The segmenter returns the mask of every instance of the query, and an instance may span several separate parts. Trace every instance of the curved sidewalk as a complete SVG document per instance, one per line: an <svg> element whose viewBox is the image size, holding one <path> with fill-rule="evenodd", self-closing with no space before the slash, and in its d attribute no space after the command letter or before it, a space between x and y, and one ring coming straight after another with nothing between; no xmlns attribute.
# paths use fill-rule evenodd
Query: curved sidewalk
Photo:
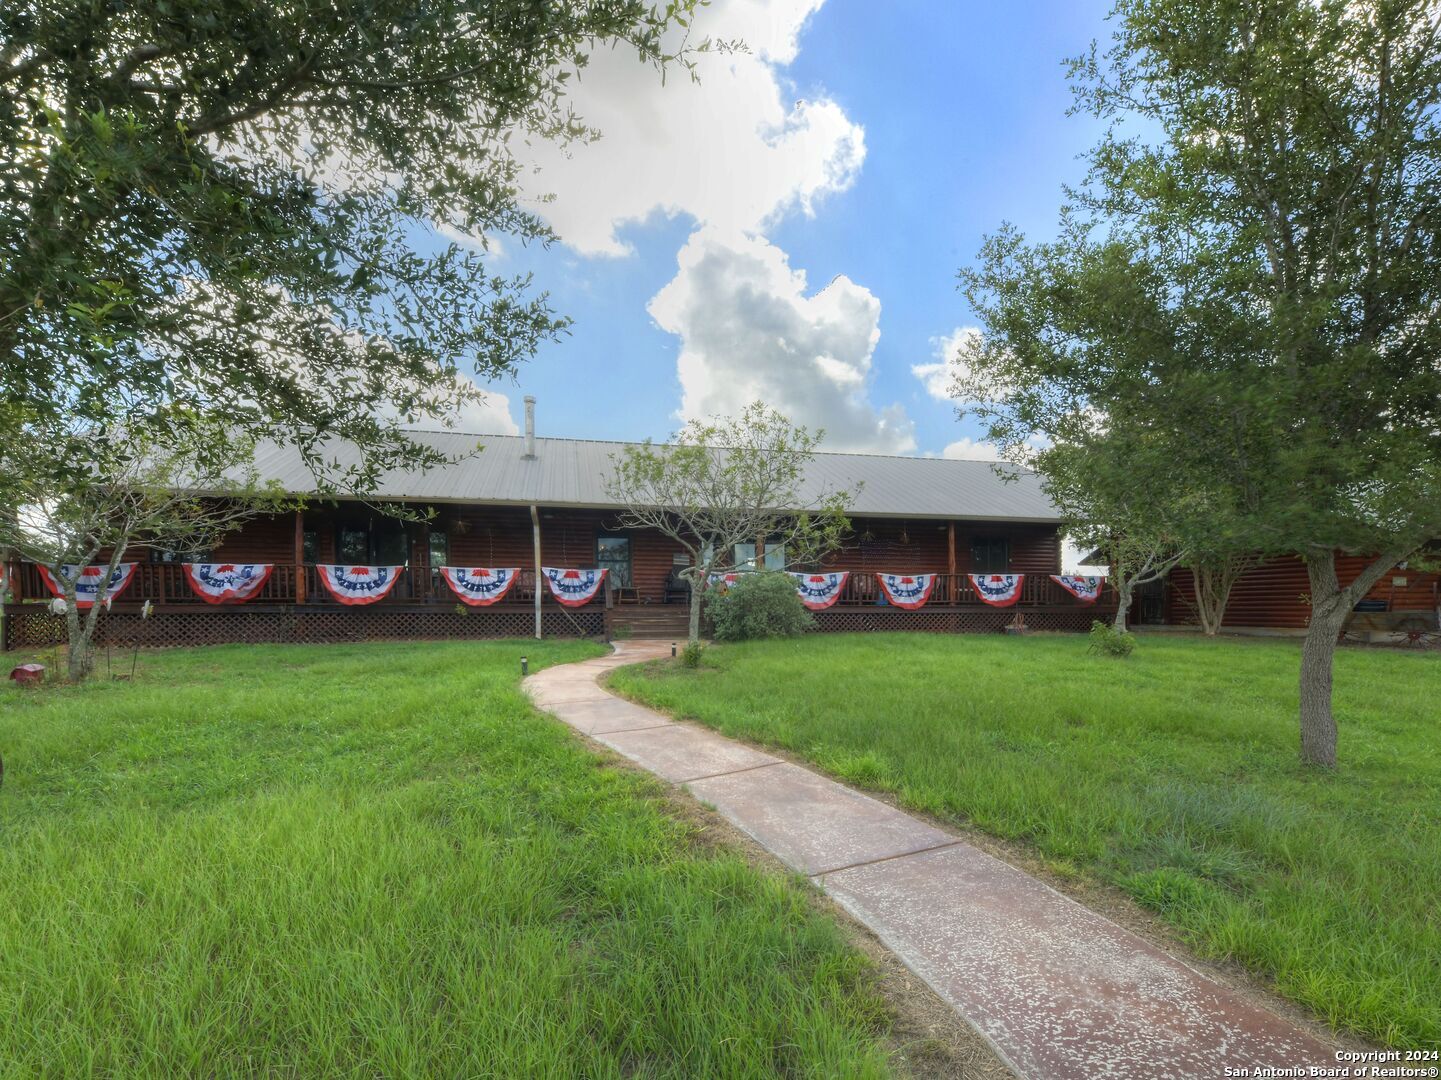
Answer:
<svg viewBox="0 0 1441 1080"><path fill-rule="evenodd" d="M821 775L694 725L674 722L660 713L615 697L597 685L598 677L618 666L669 655L668 642L625 642L607 657L545 669L523 683L535 703L584 734L702 799L789 866L806 875L861 922L991 1043L1016 1074L1035 1079L1224 1077L1227 1071L1335 1065L1333 1048L1025 873L952 835Z"/></svg>

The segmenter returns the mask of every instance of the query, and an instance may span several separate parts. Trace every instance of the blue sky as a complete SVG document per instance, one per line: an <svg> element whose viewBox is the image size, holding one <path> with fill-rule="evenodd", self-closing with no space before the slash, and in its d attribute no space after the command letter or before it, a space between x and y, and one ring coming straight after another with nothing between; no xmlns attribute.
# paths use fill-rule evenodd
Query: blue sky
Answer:
<svg viewBox="0 0 1441 1080"><path fill-rule="evenodd" d="M538 207L565 240L549 250L524 249L502 237L496 271L528 271L575 323L572 334L525 364L516 385L496 386L490 413L467 426L513 431L523 393L536 393L541 434L593 438L664 437L688 417L731 411L758 396L805 423L829 429L828 448L985 458L978 427L932 393L946 382L940 343L976 321L956 287L956 270L974 258L985 234L1009 220L1036 237L1054 230L1064 182L1080 178L1079 154L1095 142L1100 128L1090 117L1071 117L1062 61L1107 35L1104 2L1005 4L905 0L718 0L698 21L697 33L746 39L748 54L704 58L699 87L675 78L667 85L623 56L603 55L582 76L575 103L605 136L566 155L538 147L527 190L555 196Z"/></svg>

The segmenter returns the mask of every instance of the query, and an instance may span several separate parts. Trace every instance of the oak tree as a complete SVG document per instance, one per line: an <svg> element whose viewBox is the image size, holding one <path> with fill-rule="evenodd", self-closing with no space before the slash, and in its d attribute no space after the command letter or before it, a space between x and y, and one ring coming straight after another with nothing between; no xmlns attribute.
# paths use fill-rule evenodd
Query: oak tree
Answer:
<svg viewBox="0 0 1441 1080"><path fill-rule="evenodd" d="M1301 655L1300 696L1301 755L1307 763L1334 766L1338 738L1331 697L1334 648L1347 613L1389 569L1441 533L1441 55L1441 17L1431 0L1120 0L1112 45L1072 62L1078 106L1111 123L1090 157L1087 181L1070 193L1057 238L1033 244L1009 227L991 238L963 281L985 324L986 340L969 359L975 381L992 387L998 400L982 407L1002 439L1040 430L1066 446L1142 432L1171 462L1172 487L1154 489L1158 503L1194 495L1214 505L1210 535L1265 555L1296 555L1308 565L1311 618ZM1368 563L1350 582L1337 576L1337 553L1364 554Z"/></svg>

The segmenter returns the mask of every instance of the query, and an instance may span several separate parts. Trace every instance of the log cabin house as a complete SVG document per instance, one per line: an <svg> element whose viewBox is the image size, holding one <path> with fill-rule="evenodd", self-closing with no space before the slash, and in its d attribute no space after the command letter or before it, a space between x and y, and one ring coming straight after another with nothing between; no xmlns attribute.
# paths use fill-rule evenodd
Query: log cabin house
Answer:
<svg viewBox="0 0 1441 1080"><path fill-rule="evenodd" d="M411 436L455 457L482 443L483 451L451 466L388 476L374 498L434 512L425 524L397 520L363 502L314 498L302 512L251 519L199 562L274 564L262 589L244 603L207 604L190 587L178 553L144 548L127 554L134 576L101 620L101 643L160 645L553 635L683 635L689 596L675 574L689 560L679 544L659 533L621 529L616 505L605 493L605 476L622 443L535 437L529 420L524 437L417 432ZM1003 480L988 462L838 453L818 454L804 479L808 494L862 486L849 512L852 533L816 570L851 572L838 602L815 616L819 631L873 630L996 631L1016 622L1039 630L1083 630L1115 604L1109 593L1085 605L1049 578L1061 572L1060 518L1031 473ZM3 647L43 646L64 633L38 567L12 562ZM322 586L316 568L323 564L400 565L405 571L385 599L363 606L341 605ZM516 586L491 607L462 606L439 572L446 566L522 568ZM607 569L609 585L582 607L561 606L535 575L538 566ZM259 473L298 495L313 495L313 478L292 448L270 445L256 457ZM876 573L940 575L924 608L906 611L888 604L878 588ZM1013 608L995 608L979 601L968 574L1024 573L1020 598ZM786 555L759 537L731 553L736 567L782 567ZM142 621L139 610L149 600L153 614Z"/></svg>
<svg viewBox="0 0 1441 1080"><path fill-rule="evenodd" d="M1404 562L1389 570L1355 607L1343 637L1358 642L1431 644L1437 639L1441 617L1441 575L1418 564ZM1265 561L1245 572L1233 587L1222 623L1224 633L1276 636L1304 636L1310 617L1308 572L1300 558L1288 557ZM1197 620L1193 606L1195 587L1190 569L1177 568L1166 579L1139 590L1134 623L1193 630ZM1345 588L1372 559L1365 556L1337 554L1337 578ZM1433 566L1434 557L1423 564Z"/></svg>

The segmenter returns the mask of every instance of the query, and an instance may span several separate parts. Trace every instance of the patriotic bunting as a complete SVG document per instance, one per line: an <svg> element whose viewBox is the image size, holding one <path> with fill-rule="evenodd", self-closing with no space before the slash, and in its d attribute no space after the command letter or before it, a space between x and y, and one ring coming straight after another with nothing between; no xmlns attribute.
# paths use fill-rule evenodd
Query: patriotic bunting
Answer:
<svg viewBox="0 0 1441 1080"><path fill-rule="evenodd" d="M714 572L707 575L708 585L713 588L721 586L729 587L735 584L739 580L740 574L735 572Z"/></svg>
<svg viewBox="0 0 1441 1080"><path fill-rule="evenodd" d="M1079 600L1083 604L1094 604L1098 598L1106 580L1105 576L1050 575L1051 579Z"/></svg>
<svg viewBox="0 0 1441 1080"><path fill-rule="evenodd" d="M463 603L472 606L488 606L503 599L519 579L520 568L499 569L440 566L440 574L450 588Z"/></svg>
<svg viewBox="0 0 1441 1080"><path fill-rule="evenodd" d="M322 585L338 602L348 605L363 605L373 603L380 600L390 593L399 579L404 566L351 566L328 564L317 564L316 568Z"/></svg>
<svg viewBox="0 0 1441 1080"><path fill-rule="evenodd" d="M237 603L244 602L257 594L271 575L274 564L214 564L186 563L181 566L193 592L203 600L212 604Z"/></svg>
<svg viewBox="0 0 1441 1080"><path fill-rule="evenodd" d="M542 572L556 600L564 606L575 607L582 606L591 601L599 591L605 580L608 570L585 570L542 567Z"/></svg>
<svg viewBox="0 0 1441 1080"><path fill-rule="evenodd" d="M897 607L909 610L919 609L925 605L935 585L937 578L937 574L925 574L903 575L877 573L876 577L887 601Z"/></svg>
<svg viewBox="0 0 1441 1080"><path fill-rule="evenodd" d="M798 594L806 608L813 610L822 610L830 607L836 603L849 576L849 571L823 574L809 574L801 572L790 572L796 582Z"/></svg>
<svg viewBox="0 0 1441 1080"><path fill-rule="evenodd" d="M1015 605L1020 597L1025 574L996 574L984 575L970 574L968 576L977 596L983 603L996 607L1007 607Z"/></svg>
<svg viewBox="0 0 1441 1080"><path fill-rule="evenodd" d="M60 567L61 576L66 580L76 582L76 607L81 610L91 608L99 595L106 568L101 566L93 565L83 567L67 564ZM133 578L136 563L120 563L109 578L105 599L107 604L121 594L128 586ZM64 591L47 568L37 567L44 583L55 597L64 598Z"/></svg>

